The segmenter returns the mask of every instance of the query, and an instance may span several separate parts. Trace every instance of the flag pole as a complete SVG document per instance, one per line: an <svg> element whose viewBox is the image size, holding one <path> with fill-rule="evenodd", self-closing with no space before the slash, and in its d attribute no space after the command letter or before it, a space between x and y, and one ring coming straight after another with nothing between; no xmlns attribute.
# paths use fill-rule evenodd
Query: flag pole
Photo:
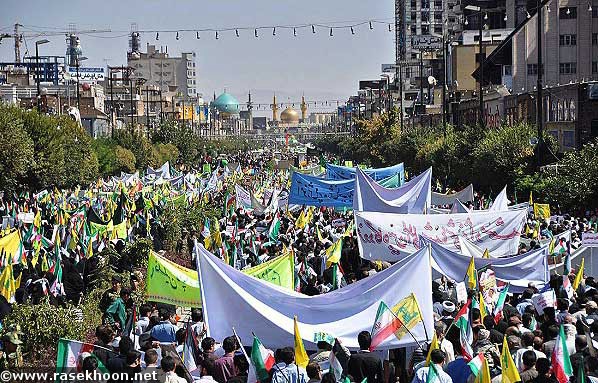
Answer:
<svg viewBox="0 0 598 383"><path fill-rule="evenodd" d="M232 328L234 336L235 336L245 357L248 363L250 363L250 360L238 335L236 332L234 325Z"/></svg>

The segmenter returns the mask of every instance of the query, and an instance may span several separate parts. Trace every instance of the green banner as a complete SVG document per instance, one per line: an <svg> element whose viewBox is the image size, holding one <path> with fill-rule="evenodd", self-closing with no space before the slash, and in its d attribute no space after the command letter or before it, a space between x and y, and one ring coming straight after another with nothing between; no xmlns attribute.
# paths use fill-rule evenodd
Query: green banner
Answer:
<svg viewBox="0 0 598 383"><path fill-rule="evenodd" d="M273 284L292 290L294 289L294 278L295 272L294 258L293 253L289 252L288 254L279 256L269 261L248 269L242 270L245 274L250 275L256 278L267 281Z"/></svg>
<svg viewBox="0 0 598 383"><path fill-rule="evenodd" d="M148 300L186 307L201 307L201 294L197 271L183 267L151 251L148 261L146 288L146 295ZM285 288L294 290L294 257L292 253L288 253L256 266L242 271L246 274Z"/></svg>
<svg viewBox="0 0 598 383"><path fill-rule="evenodd" d="M146 287L146 295L148 300L180 306L187 307L201 307L201 298L200 287L198 279L197 271L183 267L152 252L150 252L148 263Z"/></svg>

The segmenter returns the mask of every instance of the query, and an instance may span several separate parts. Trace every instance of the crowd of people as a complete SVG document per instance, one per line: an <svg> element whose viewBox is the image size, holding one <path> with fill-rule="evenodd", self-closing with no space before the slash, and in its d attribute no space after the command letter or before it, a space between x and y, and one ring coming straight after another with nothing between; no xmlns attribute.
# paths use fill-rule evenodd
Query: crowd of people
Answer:
<svg viewBox="0 0 598 383"><path fill-rule="evenodd" d="M125 259L92 257L108 247L121 254L126 244L138 237L151 237L156 252L164 247L162 212L168 207L159 199L178 193L154 185L150 192L140 189L122 198L115 185L106 183L102 186L90 185L94 195L79 191L50 191L49 197L26 193L18 196L2 196L0 215L9 217L6 228L17 227L22 234L23 255L14 261L15 304L38 303L47 296L53 304L80 304L82 297L102 279L107 265L117 272L98 304L103 323L96 328L94 348L78 356L80 371L106 371L134 376L142 371L159 371L158 381L177 382L192 380L223 383L247 383L251 372L248 356L250 345L241 345L234 333L223 339L211 339L200 308L186 312L180 307L149 301L136 305L134 296L142 295L138 284L144 277ZM216 245L213 231L193 227L187 228L187 250L209 238L213 252L240 270L261 264L291 250L295 256L295 289L307 296L323 294L370 276L391 265L386 262L370 262L360 257L351 211L327 208L272 208L272 194L267 195L266 189L283 190L288 186L289 171L273 168L273 157L262 153L258 156L240 154L225 158L206 158L200 167L209 164L218 180L209 193L200 195L201 203L224 210L215 224L224 245ZM473 353L484 355L494 382L501 381L501 357L504 338L523 382L555 382L550 359L561 324L564 329L575 378L583 369L588 380L598 377L598 357L592 343L593 333L598 334L598 281L586 277L572 297L564 288L562 276L555 275L549 285L558 294L557 307L538 313L530 300L539 290L532 286L517 294L509 294L499 316L483 314L478 308L470 308ZM434 349L428 342L419 347L381 352L370 352L371 334L364 330L357 339L361 350L352 353L343 347L340 356L343 380L350 382L389 383L395 381L429 383L430 363L435 365L439 383L472 383L476 376L463 349L455 317L464 303L457 300L454 282L443 278L433 282L435 329L439 347ZM333 383L340 380L328 363L334 345L321 340L306 367L296 365L293 346L274 350L275 363L260 382L285 383ZM531 213L521 245L521 253L539 247L541 243L560 239L562 233L568 232L566 252L558 255L564 260L579 246L582 232L596 231L598 211L586 211L580 219L566 214L547 221L534 218ZM121 209L129 221L126 235L113 237L108 234L95 238L89 246L77 238L90 220L91 213L80 214L82 205L103 220ZM227 206L235 183L243 183L247 188L257 190L256 206ZM4 338L5 356L17 352L6 347L22 344L17 329L10 329ZM327 266L328 251L340 240L342 245L339 263ZM0 320L10 313L11 302L0 294ZM17 213L35 213L37 222L24 223ZM281 222L275 239L268 233L274 220ZM122 272L130 273L130 285L123 286ZM192 355L194 368L190 370L187 355ZM476 198L472 205L483 205L483 198ZM480 293L470 290L470 301ZM316 160L303 167L316 167ZM571 283L576 274L570 269ZM234 163L239 172L227 165ZM234 227L233 233L223 228Z"/></svg>

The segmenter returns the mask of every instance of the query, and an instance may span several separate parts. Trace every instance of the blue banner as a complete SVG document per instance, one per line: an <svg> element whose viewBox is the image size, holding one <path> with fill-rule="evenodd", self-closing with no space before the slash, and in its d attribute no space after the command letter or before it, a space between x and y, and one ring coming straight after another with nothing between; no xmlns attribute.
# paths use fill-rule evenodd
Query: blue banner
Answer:
<svg viewBox="0 0 598 383"><path fill-rule="evenodd" d="M364 172L373 179L377 181L399 174L399 186L404 184L405 180L404 171L404 163L400 163L391 167L381 168L364 169ZM326 165L327 179L332 180L346 180L355 178L355 168L331 164L327 163Z"/></svg>
<svg viewBox="0 0 598 383"><path fill-rule="evenodd" d="M299 173L293 171L291 185L289 193L289 203L299 205L337 207L351 207L353 204L353 199L355 183L355 179L345 180L329 180Z"/></svg>

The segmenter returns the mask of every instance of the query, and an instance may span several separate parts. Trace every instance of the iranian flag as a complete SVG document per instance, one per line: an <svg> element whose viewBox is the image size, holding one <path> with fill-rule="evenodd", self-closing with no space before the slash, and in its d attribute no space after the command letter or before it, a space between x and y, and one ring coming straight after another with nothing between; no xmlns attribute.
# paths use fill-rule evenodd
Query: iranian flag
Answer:
<svg viewBox="0 0 598 383"><path fill-rule="evenodd" d="M556 338L555 345L551 358L552 366L554 375L559 383L565 383L569 382L569 377L573 375L573 371L566 343L566 341L563 324L561 325L558 337Z"/></svg>
<svg viewBox="0 0 598 383"><path fill-rule="evenodd" d="M278 239L281 223L278 213L274 216L274 218L269 229L268 233L270 240L275 241Z"/></svg>
<svg viewBox="0 0 598 383"><path fill-rule="evenodd" d="M500 294L493 312L494 318L495 323L497 323L502 319L503 313L503 309L506 298L506 297L508 293L509 284L507 284L503 289Z"/></svg>
<svg viewBox="0 0 598 383"><path fill-rule="evenodd" d="M483 362L484 358L484 353L480 353L474 357L468 364L474 376L478 377L477 376L482 367Z"/></svg>
<svg viewBox="0 0 598 383"><path fill-rule="evenodd" d="M461 348L461 355L467 360L471 360L473 357L473 350L471 346L473 342L473 333L470 322L470 311L471 299L469 299L465 305L460 309L456 316L454 320L454 325L459 328Z"/></svg>
<svg viewBox="0 0 598 383"><path fill-rule="evenodd" d="M88 354L92 354L95 349L102 349L109 353L113 353L111 350L91 344L65 339L59 339L58 343L57 354L56 373L60 374L62 373L77 372L81 372L83 358L89 356ZM103 373L108 373L108 371L98 358L98 370Z"/></svg>
<svg viewBox="0 0 598 383"><path fill-rule="evenodd" d="M401 328L403 324L400 320L390 309L384 302L380 302L374 324L371 332L372 338L369 350L371 351L375 349L383 342Z"/></svg>
<svg viewBox="0 0 598 383"><path fill-rule="evenodd" d="M266 381L268 378L270 369L274 366L275 362L274 355L272 351L264 347L258 338L254 336L250 358L250 362L247 383L255 383L261 381Z"/></svg>

